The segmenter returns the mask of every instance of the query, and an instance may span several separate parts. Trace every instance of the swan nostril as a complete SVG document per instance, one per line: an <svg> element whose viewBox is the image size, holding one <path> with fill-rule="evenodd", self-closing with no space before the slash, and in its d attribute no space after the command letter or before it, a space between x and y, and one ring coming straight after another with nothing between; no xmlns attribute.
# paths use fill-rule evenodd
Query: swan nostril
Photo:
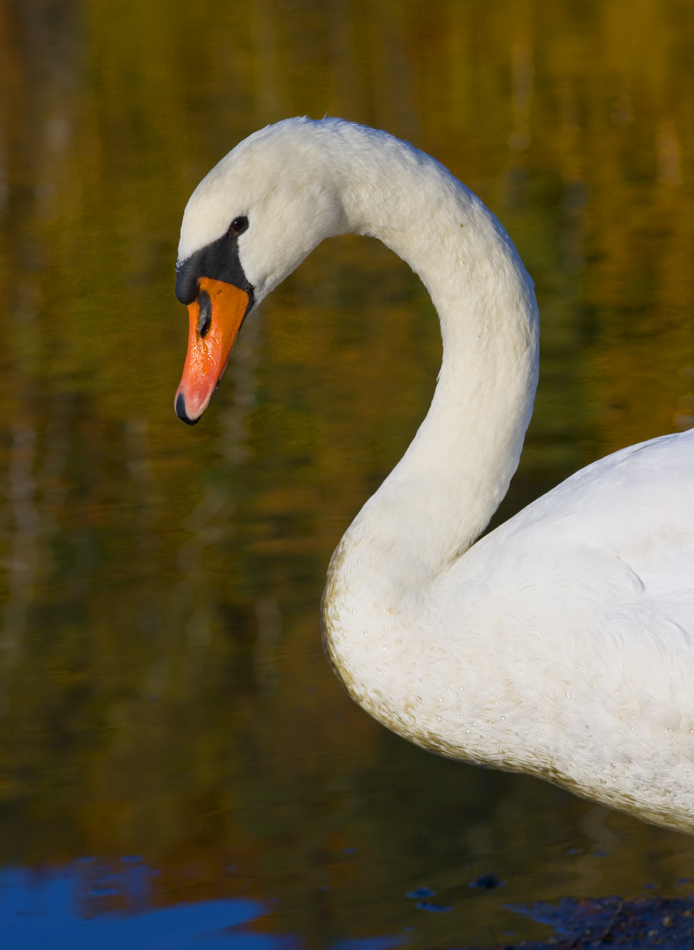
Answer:
<svg viewBox="0 0 694 950"><path fill-rule="evenodd" d="M209 331L211 325L212 309L210 297L206 291L201 289L198 294L199 312L199 317L197 330L200 338L204 338Z"/></svg>
<svg viewBox="0 0 694 950"><path fill-rule="evenodd" d="M183 393L180 391L176 398L175 405L175 412L180 419L190 425L196 425L200 418L193 419L189 418L186 411L185 398Z"/></svg>

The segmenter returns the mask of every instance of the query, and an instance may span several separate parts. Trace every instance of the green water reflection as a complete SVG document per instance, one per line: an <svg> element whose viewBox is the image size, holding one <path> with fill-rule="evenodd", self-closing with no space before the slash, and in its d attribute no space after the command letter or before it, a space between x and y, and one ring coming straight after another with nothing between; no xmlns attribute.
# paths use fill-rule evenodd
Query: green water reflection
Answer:
<svg viewBox="0 0 694 950"><path fill-rule="evenodd" d="M320 652L318 607L327 561L343 529L401 455L428 407L441 354L435 312L417 279L380 244L348 236L320 247L247 324L216 403L196 430L180 425L171 407L186 347L187 317L173 296L173 270L182 208L199 178L240 138L267 122L292 114L335 114L385 128L437 156L479 194L506 224L536 282L543 321L542 372L537 406L520 469L498 517L506 517L580 466L620 446L694 424L694 10L681 0L534 0L493 3L408 0L0 0L0 273L4 345L0 353L0 545L4 568L0 644L0 865L60 866L83 854L107 861L135 853L160 872L150 888L154 906L238 896L277 903L263 926L321 949L342 938L406 932L413 946L431 947L542 932L503 910L503 903L586 894L635 893L648 881L665 890L694 872L691 840L591 806L540 782L442 761L389 735L345 698ZM426 913L404 895L420 885L432 888L450 913ZM467 885L489 871L507 886L487 893Z"/></svg>

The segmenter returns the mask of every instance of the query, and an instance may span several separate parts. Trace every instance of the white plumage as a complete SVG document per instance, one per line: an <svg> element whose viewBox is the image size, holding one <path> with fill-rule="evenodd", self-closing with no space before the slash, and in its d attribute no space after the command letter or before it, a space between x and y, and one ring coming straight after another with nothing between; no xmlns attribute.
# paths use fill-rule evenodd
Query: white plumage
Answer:
<svg viewBox="0 0 694 950"><path fill-rule="evenodd" d="M474 545L501 499L517 466L537 382L538 312L532 283L503 227L475 196L435 160L387 134L337 120L290 119L255 133L224 158L199 185L186 208L179 249L180 263L221 236L238 215L248 216L248 230L238 238L239 260L259 302L326 237L350 231L378 237L409 263L428 288L440 317L444 347L443 364L430 410L405 456L349 527L331 562L323 604L324 639L331 662L351 695L371 714L402 736L446 755L542 776L579 794L659 823L694 832L694 430L627 448L580 471Z"/></svg>

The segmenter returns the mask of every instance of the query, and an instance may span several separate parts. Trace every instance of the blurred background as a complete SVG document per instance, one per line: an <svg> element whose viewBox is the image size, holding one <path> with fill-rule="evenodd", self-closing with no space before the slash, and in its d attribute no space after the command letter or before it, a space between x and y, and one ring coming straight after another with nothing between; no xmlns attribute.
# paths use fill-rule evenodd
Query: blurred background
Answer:
<svg viewBox="0 0 694 950"><path fill-rule="evenodd" d="M683 0L198 0L0 0L0 586L0 928L13 928L29 904L48 921L56 900L72 918L116 927L177 906L234 908L246 914L243 937L232 914L215 932L223 945L358 950L478 945L549 933L504 909L509 903L588 895L688 892L694 866L693 840L602 809L541 782L442 760L387 733L345 697L321 653L318 606L329 556L351 519L400 457L428 408L441 355L437 316L417 277L383 245L349 236L322 245L246 324L220 391L200 426L188 429L172 413L187 341L187 313L172 294L178 230L186 199L201 177L241 138L269 122L294 114L337 115L386 129L436 156L480 196L506 225L536 283L542 318L542 366L536 409L518 474L497 518L503 520L585 463L628 444L694 425L694 6ZM505 886L488 890L468 885L492 872Z"/></svg>

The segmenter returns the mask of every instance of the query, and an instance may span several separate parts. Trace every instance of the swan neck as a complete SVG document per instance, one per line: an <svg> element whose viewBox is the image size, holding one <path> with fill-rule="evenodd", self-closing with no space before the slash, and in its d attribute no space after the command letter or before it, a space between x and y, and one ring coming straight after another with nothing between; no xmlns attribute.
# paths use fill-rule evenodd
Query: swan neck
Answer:
<svg viewBox="0 0 694 950"><path fill-rule="evenodd" d="M467 549L481 533L506 492L517 465L531 414L537 379L539 323L533 284L505 230L483 203L436 161L394 138L369 136L360 148L357 168L343 164L341 189L346 229L377 237L410 265L426 285L440 318L444 358L430 410L401 461L356 518L336 554L336 564L352 549L349 569L353 575L359 563L367 584L376 575L388 574L392 585L415 587L424 584Z"/></svg>

